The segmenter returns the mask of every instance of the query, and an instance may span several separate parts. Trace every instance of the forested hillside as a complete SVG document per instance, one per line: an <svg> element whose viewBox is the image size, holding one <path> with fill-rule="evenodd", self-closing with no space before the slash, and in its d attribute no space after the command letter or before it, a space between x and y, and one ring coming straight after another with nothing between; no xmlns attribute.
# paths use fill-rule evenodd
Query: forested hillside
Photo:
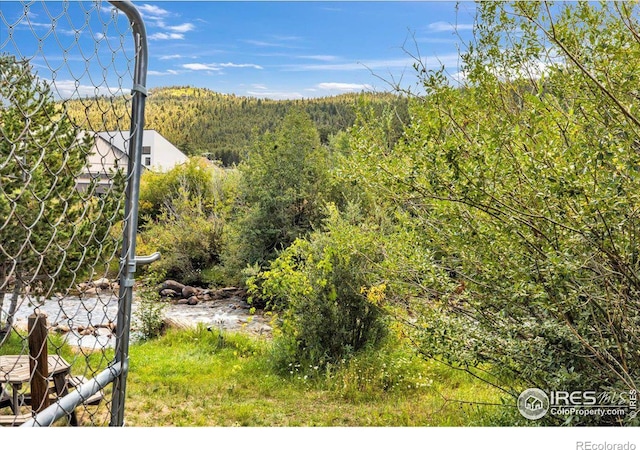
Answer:
<svg viewBox="0 0 640 450"><path fill-rule="evenodd" d="M391 94L347 94L316 99L294 100L272 100L221 94L207 89L191 87L164 87L150 90L146 108L146 128L156 129L187 155L205 155L211 159L220 160L226 167L240 161L253 139L267 131L273 131L291 108L302 108L311 118L320 135L321 141L326 143L330 136L353 125L357 103L365 98L379 109L393 102L400 115L406 117L406 100ZM118 127L127 129L129 125L126 119L128 107L124 101L114 109L120 113L104 115L104 111L110 111L113 105L106 105L114 99L104 99L105 105L93 103L88 114L93 129L98 128L112 129ZM67 104L72 116L85 118L85 105L80 101L72 101Z"/></svg>

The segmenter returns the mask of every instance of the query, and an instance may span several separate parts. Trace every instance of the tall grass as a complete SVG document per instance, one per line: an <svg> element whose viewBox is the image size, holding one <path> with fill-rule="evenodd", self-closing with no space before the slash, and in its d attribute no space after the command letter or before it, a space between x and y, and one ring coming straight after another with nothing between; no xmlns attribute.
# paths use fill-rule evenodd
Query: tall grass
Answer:
<svg viewBox="0 0 640 450"><path fill-rule="evenodd" d="M169 330L164 336L131 345L125 416L127 425L142 427L194 426L271 426L275 427L332 426L481 426L510 423L513 408L492 406L500 403L500 393L463 373L436 363L424 361L401 343L390 341L379 350L364 350L352 358L323 369L292 364L288 373L282 374L275 366L273 341L240 333L230 334L199 327L191 330ZM59 353L73 364L73 373L79 373L105 365L109 355L93 354L88 360L54 336L49 353ZM11 338L1 349L2 354L23 353L22 342L17 336ZM105 416L99 424L108 424L108 415L105 404L88 412L95 423L98 414ZM106 393L110 399L110 386Z"/></svg>
<svg viewBox="0 0 640 450"><path fill-rule="evenodd" d="M282 375L275 371L272 364L273 348L270 341L241 334L226 334L201 327L187 331L170 331L163 337L132 346L126 410L127 423L132 426L467 426L490 425L503 408L487 405L500 403L500 393L460 372L420 359L399 343L389 343L383 350L363 352L348 361L320 370L316 367L300 367L293 364L288 374Z"/></svg>

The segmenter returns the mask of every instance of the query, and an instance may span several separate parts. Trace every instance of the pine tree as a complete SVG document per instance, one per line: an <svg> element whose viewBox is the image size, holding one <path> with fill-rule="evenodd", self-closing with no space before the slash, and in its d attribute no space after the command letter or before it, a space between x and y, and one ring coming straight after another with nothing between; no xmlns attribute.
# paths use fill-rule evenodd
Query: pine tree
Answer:
<svg viewBox="0 0 640 450"><path fill-rule="evenodd" d="M34 74L28 62L16 60L14 56L0 54L0 308L3 307L5 292L13 286L13 296L6 316L5 331L9 329L16 309L19 295L28 287L34 295L46 298L58 289L70 286L81 271L92 266L98 255L114 245L108 245L108 230L111 220L96 220L98 214L112 217L118 203L112 197L99 198L92 196L92 188L83 194L76 189L76 179L86 168L88 154L91 148L91 134L79 130L68 116L64 105L55 101L49 85Z"/></svg>
<svg viewBox="0 0 640 450"><path fill-rule="evenodd" d="M239 222L239 253L243 264L264 264L270 260L280 251L319 225L324 215L324 203L328 186L328 149L321 144L318 132L307 113L301 110L291 110L274 133L266 133L258 139L247 160L238 166L242 174L240 187L242 204L239 209L243 214Z"/></svg>

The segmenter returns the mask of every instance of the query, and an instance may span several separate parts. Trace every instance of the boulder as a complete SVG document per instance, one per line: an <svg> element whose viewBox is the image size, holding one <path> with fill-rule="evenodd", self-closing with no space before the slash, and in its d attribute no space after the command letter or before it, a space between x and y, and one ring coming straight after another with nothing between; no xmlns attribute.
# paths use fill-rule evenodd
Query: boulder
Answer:
<svg viewBox="0 0 640 450"><path fill-rule="evenodd" d="M101 278L99 279L92 282L92 283L95 288L102 289L107 289L111 287L111 283L109 279L105 278Z"/></svg>
<svg viewBox="0 0 640 450"><path fill-rule="evenodd" d="M183 288L184 289L185 285L176 281L172 280L166 280L161 286L161 290L166 289L171 289L177 292L181 292Z"/></svg>
<svg viewBox="0 0 640 450"><path fill-rule="evenodd" d="M108 323L103 323L95 326L96 329L106 329L110 331L111 332L115 331L116 327L116 325L114 322L110 321L106 322Z"/></svg>
<svg viewBox="0 0 640 450"><path fill-rule="evenodd" d="M234 287L226 287L219 289L224 292L234 292L238 290L240 288Z"/></svg>
<svg viewBox="0 0 640 450"><path fill-rule="evenodd" d="M223 288L218 291L221 298L229 298L238 297L243 298L247 297L247 293L245 289L236 287L225 287L227 288Z"/></svg>
<svg viewBox="0 0 640 450"><path fill-rule="evenodd" d="M65 334L71 332L70 327L64 325L56 324L53 327L53 331L60 334Z"/></svg>
<svg viewBox="0 0 640 450"><path fill-rule="evenodd" d="M96 328L93 334L96 336L102 336L111 337L113 336L112 331L107 328L101 327L96 327Z"/></svg>
<svg viewBox="0 0 640 450"><path fill-rule="evenodd" d="M209 296L210 294L211 299L215 300L219 300L224 298L221 290L215 290L211 292L210 292Z"/></svg>
<svg viewBox="0 0 640 450"><path fill-rule="evenodd" d="M185 298L189 298L198 294L198 289L194 287L190 286L185 286L181 291L182 297Z"/></svg>
<svg viewBox="0 0 640 450"><path fill-rule="evenodd" d="M163 289L160 291L160 295L163 297L171 297L169 298L179 297L182 295L180 290L180 292L179 292L172 289Z"/></svg>
<svg viewBox="0 0 640 450"><path fill-rule="evenodd" d="M192 296L188 299L187 304L190 305L197 305L199 302L198 298L196 296Z"/></svg>
<svg viewBox="0 0 640 450"><path fill-rule="evenodd" d="M77 329L78 334L79 334L83 336L90 335L94 334L95 330L95 328L91 326L78 326Z"/></svg>

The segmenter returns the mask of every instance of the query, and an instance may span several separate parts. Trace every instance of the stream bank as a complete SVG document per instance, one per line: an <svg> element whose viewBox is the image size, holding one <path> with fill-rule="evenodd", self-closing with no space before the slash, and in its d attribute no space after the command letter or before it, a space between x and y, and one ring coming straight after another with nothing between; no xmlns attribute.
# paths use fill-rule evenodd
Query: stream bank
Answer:
<svg viewBox="0 0 640 450"><path fill-rule="evenodd" d="M91 292L90 296L83 295L51 299L36 303L31 298L21 298L14 318L14 328L26 331L28 318L36 310L47 315L51 332L62 334L69 345L91 350L114 347L116 339L114 333L117 316L118 298L111 290L101 292ZM163 299L162 317L167 327L182 328L196 327L200 324L208 328L234 332L242 332L269 337L271 333L270 319L260 311L253 312L242 298L235 296L220 298L212 298L200 301L195 304L179 303L174 300ZM132 306L132 324L131 341L139 340L136 328L136 319L141 302L135 291ZM6 294L4 305L8 305L10 297Z"/></svg>

